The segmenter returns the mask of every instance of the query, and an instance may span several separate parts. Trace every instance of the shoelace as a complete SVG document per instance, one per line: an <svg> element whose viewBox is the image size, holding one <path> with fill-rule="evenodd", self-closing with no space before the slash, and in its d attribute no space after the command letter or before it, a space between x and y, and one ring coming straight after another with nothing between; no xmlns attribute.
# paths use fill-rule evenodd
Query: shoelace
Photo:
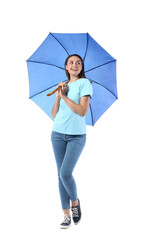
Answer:
<svg viewBox="0 0 146 240"><path fill-rule="evenodd" d="M78 210L78 208L75 208L75 207L71 209L73 213L73 217L79 217Z"/></svg>
<svg viewBox="0 0 146 240"><path fill-rule="evenodd" d="M70 217L66 216L65 215L64 220L62 223L67 223L67 225L70 221Z"/></svg>

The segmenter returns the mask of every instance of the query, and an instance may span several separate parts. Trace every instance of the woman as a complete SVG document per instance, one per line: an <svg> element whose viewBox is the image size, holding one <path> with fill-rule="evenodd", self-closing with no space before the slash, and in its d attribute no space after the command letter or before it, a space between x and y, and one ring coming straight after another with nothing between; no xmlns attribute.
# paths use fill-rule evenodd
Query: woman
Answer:
<svg viewBox="0 0 146 240"><path fill-rule="evenodd" d="M78 224L81 218L81 213L80 202L77 195L77 190L75 181L72 175L73 170L85 145L86 141L86 129L85 116L88 111L90 100L92 97L93 91L92 86L89 80L85 77L84 70L84 63L81 57L77 54L73 54L68 56L65 63L66 74L69 80L68 84L61 82L57 87L61 86L60 91L57 91L55 100L54 105L52 109L52 114L54 121L51 137L52 144L56 161L58 173L59 186L59 190L63 212L64 212L64 219L60 226L62 228L67 228L71 227L70 200L72 205L71 208L73 220L75 224Z"/></svg>

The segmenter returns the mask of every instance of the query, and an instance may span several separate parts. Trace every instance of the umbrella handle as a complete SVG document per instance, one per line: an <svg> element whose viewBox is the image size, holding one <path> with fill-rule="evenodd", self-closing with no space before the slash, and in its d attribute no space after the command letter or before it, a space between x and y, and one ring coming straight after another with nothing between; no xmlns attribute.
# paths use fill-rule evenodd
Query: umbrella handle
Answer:
<svg viewBox="0 0 146 240"><path fill-rule="evenodd" d="M50 93L47 94L47 96L50 96L63 87L61 86L60 86L54 90ZM70 81L66 82L67 83Z"/></svg>

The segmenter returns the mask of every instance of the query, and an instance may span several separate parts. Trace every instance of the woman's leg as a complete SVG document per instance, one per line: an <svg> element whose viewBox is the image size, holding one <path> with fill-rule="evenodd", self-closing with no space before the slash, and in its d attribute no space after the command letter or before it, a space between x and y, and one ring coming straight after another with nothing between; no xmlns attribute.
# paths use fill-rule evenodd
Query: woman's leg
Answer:
<svg viewBox="0 0 146 240"><path fill-rule="evenodd" d="M78 200L77 194L77 190L75 181L73 176L72 175L74 168L85 145L86 141L86 134L82 134L84 135L66 135L67 143L66 150L63 161L61 166L60 173L60 177L68 195L70 198L73 204L72 206L75 206L77 203L77 198Z"/></svg>
<svg viewBox="0 0 146 240"><path fill-rule="evenodd" d="M60 177L60 168L61 168L65 153L66 153L66 149L67 143L68 142L64 141L64 134L62 134L52 131L51 138L53 148L56 162L58 173L58 180L59 190L61 201L62 209L65 209L65 214L71 215L69 214L70 210L70 197L69 197L67 192L64 186Z"/></svg>

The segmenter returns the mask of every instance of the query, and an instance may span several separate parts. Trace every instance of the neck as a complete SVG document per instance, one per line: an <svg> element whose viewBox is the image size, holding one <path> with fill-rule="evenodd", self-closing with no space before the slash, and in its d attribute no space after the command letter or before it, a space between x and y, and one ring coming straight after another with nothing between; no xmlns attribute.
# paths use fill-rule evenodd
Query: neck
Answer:
<svg viewBox="0 0 146 240"><path fill-rule="evenodd" d="M79 77L77 76L70 75L70 82L73 82L79 79Z"/></svg>

